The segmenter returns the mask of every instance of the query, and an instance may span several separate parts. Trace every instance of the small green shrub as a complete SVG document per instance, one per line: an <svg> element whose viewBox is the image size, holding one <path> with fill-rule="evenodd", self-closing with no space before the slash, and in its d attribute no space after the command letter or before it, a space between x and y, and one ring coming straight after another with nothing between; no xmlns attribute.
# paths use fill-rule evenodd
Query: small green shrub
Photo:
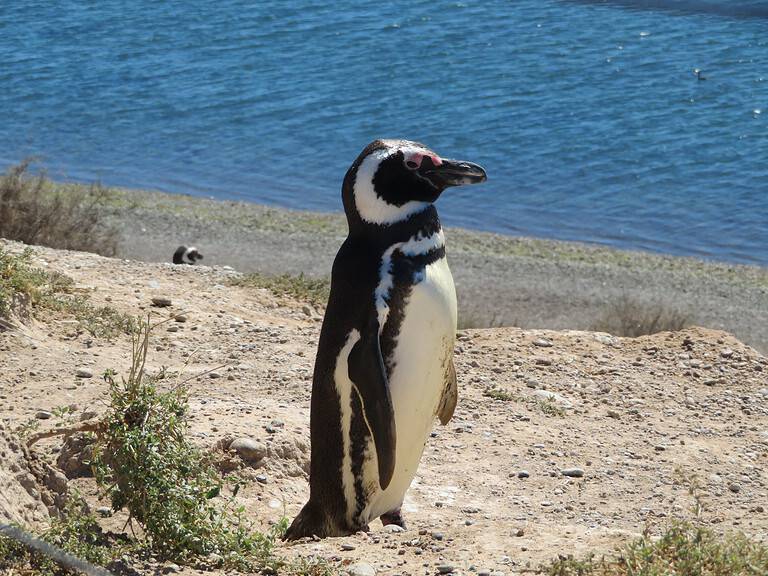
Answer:
<svg viewBox="0 0 768 576"><path fill-rule="evenodd" d="M626 546L619 554L617 558L596 560L594 556L581 560L570 558L560 558L547 567L542 568L542 573L552 576L755 576L768 574L768 547L764 544L753 542L741 533L720 536L706 528L688 523L674 523L657 539L647 534Z"/></svg>
<svg viewBox="0 0 768 576"><path fill-rule="evenodd" d="M0 237L30 244L44 245L55 248L95 252L107 256L114 256L117 248L117 230L107 220L107 209L109 202L109 191L98 185L87 187L57 186L41 174L34 176L29 174L31 160L27 160L10 168L0 179Z"/></svg>
<svg viewBox="0 0 768 576"><path fill-rule="evenodd" d="M497 400L506 401L515 401L519 399L515 394L506 391L498 388L493 387L491 388L487 388L483 391L483 395L490 398Z"/></svg>
<svg viewBox="0 0 768 576"><path fill-rule="evenodd" d="M589 327L593 331L606 332L616 336L629 337L635 337L652 334L664 331L679 331L691 323L688 315L678 310L672 309L661 304L644 304L624 296L617 301L609 305L601 316Z"/></svg>
<svg viewBox="0 0 768 576"><path fill-rule="evenodd" d="M89 512L80 494L74 493L69 496L67 503L59 516L52 519L50 527L39 535L40 539L77 558L98 566L105 567L131 548L126 542L120 541L103 533L95 517ZM28 573L43 576L57 576L69 573L65 569L42 553L30 549L25 545L8 536L0 535L0 571L7 571L11 573Z"/></svg>
<svg viewBox="0 0 768 576"><path fill-rule="evenodd" d="M238 286L261 288L267 289L279 296L290 296L298 300L305 301L317 306L325 306L330 293L330 280L323 278L311 278L303 274L295 275L288 274L280 275L266 275L258 273L253 273L233 280L232 284Z"/></svg>
<svg viewBox="0 0 768 576"><path fill-rule="evenodd" d="M271 552L283 524L266 534L256 532L244 518L244 508L236 506L234 499L240 486L235 486L222 505L223 481L207 457L187 440L188 422L187 389L181 384L163 391L158 387L165 375L150 376L145 370L150 324L143 322L133 337L132 364L126 377L118 379L114 372L107 372L104 377L110 388L110 405L94 455L96 478L100 485L106 488L115 510L127 509L131 516L142 528L146 546L159 557L187 563L217 555L225 567L245 570L271 568L280 563Z"/></svg>

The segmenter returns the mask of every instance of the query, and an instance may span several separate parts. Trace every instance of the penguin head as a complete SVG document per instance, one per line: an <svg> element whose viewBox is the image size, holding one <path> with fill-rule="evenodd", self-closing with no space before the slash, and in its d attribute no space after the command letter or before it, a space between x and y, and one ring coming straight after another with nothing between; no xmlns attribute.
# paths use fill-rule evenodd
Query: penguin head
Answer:
<svg viewBox="0 0 768 576"><path fill-rule="evenodd" d="M436 200L447 187L484 182L487 175L481 166L468 162L444 159L421 143L403 140L376 140L367 146L355 161L346 174L342 191L345 209L350 220L359 218L362 222L377 225L387 225L402 221L423 210Z"/></svg>

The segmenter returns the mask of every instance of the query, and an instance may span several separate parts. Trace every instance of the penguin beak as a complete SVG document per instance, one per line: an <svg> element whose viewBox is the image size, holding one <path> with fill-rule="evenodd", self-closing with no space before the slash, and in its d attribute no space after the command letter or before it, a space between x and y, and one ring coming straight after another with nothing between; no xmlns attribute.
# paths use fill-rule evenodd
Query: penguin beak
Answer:
<svg viewBox="0 0 768 576"><path fill-rule="evenodd" d="M437 187L443 189L448 187L479 183L484 182L487 178L485 170L480 166L471 162L455 160L442 159L442 161L439 165L435 165L430 161L424 162L419 172Z"/></svg>

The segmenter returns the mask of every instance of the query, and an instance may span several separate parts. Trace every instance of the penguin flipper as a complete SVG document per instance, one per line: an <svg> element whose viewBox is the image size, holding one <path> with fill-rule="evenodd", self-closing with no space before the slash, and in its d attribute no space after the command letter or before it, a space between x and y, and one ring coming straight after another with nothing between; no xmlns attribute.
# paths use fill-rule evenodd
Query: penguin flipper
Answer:
<svg viewBox="0 0 768 576"><path fill-rule="evenodd" d="M366 422L373 438L378 461L379 481L382 490L386 489L392 479L395 465L396 431L393 404L380 346L378 324L377 318L373 316L368 325L362 332L361 337L351 350L348 359L348 374L360 398Z"/></svg>
<svg viewBox="0 0 768 576"><path fill-rule="evenodd" d="M458 396L456 372L452 357L448 359L446 374L446 382L445 386L438 410L438 415L442 425L446 425L451 419L454 413L457 403Z"/></svg>

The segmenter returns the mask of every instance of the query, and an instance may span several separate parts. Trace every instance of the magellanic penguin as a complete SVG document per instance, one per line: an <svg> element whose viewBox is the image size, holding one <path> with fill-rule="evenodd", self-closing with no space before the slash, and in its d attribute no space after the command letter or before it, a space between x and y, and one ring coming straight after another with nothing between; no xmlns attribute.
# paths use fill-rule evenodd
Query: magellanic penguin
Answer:
<svg viewBox="0 0 768 576"><path fill-rule="evenodd" d="M194 246L188 247L182 245L178 247L173 256L173 264L188 264L195 265L197 260L202 260L203 256Z"/></svg>
<svg viewBox="0 0 768 576"><path fill-rule="evenodd" d="M483 182L487 178L484 169L473 163L443 159L420 143L398 140L377 140L366 146L343 178L342 197L350 230L333 263L331 289L318 346L313 381L310 424L311 432L310 498L285 534L285 538L340 536L367 529L369 522L381 516L383 524L405 525L400 510L406 492L415 475L424 446L437 415L444 425L451 419L457 400L456 377L452 359L457 321L457 303L452 277L446 261L444 236L434 203L446 187Z"/></svg>

